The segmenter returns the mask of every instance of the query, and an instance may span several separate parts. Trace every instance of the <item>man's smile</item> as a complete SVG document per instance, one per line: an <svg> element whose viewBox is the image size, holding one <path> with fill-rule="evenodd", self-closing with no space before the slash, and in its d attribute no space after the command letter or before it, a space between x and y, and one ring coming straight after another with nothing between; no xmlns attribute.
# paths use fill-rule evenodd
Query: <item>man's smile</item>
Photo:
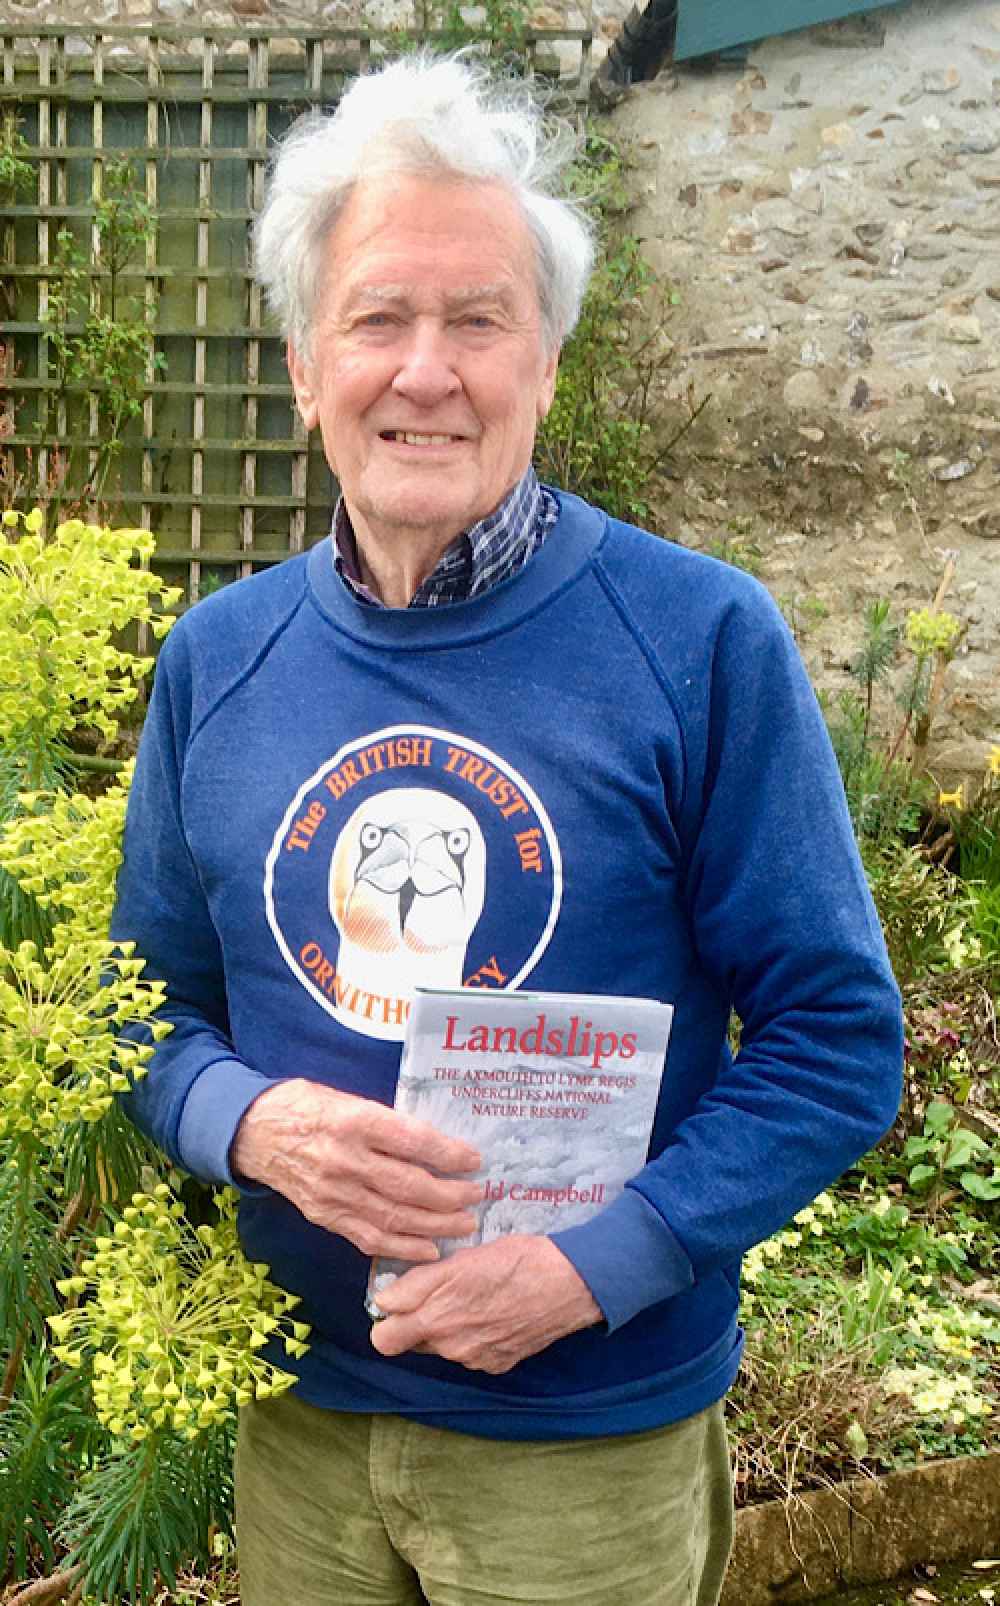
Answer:
<svg viewBox="0 0 1000 1606"><path fill-rule="evenodd" d="M429 434L398 430L385 430L380 432L380 438L388 442L422 447L448 446L465 438L454 434Z"/></svg>

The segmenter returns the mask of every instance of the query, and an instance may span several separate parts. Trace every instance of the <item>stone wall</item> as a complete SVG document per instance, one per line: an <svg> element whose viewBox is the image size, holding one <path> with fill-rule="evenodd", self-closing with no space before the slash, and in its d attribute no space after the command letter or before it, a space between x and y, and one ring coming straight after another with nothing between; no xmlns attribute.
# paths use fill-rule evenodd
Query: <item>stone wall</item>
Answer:
<svg viewBox="0 0 1000 1606"><path fill-rule="evenodd" d="M813 678L833 693L849 684L843 665L859 643L863 610L875 598L888 597L896 613L930 606L946 573L951 575L944 603L965 628L936 728L934 766L941 777L974 785L1000 735L1000 9L995 0L918 0L755 46L743 66L663 71L655 81L631 89L607 118L608 130L636 154L635 209L628 220L648 258L677 285L673 358L660 404L673 423L683 396L711 396L704 413L669 463L659 502L663 532L709 550L731 548L753 565L794 619Z"/></svg>
<svg viewBox="0 0 1000 1606"><path fill-rule="evenodd" d="M845 1579L855 1586L908 1575L918 1566L997 1556L1000 1541L1000 1452L931 1463L878 1478L860 1478L783 1501L738 1510L733 1554L721 1606L787 1606L829 1596ZM985 1602L995 1598L991 1587L979 1591ZM906 1595L909 1601L925 1598L918 1593Z"/></svg>
<svg viewBox="0 0 1000 1606"><path fill-rule="evenodd" d="M245 28L247 24L272 24L293 32L319 27L376 31L413 26L417 0L0 0L0 33L4 24L87 25L107 27L116 23L168 27ZM538 68L585 93L592 74L604 58L629 7L629 0L569 0L562 4L534 4L525 0L525 10L534 26L549 35L536 48L535 61ZM481 15L473 0L464 9L471 24ZM563 28L573 35L566 40L558 38ZM586 51L581 44L581 34L587 37Z"/></svg>
<svg viewBox="0 0 1000 1606"><path fill-rule="evenodd" d="M205 3L201 0L0 0L0 21L20 23L135 23L153 21L165 24L239 25L249 19L272 20L283 23L353 25L366 13L365 0L224 0L220 3Z"/></svg>
<svg viewBox="0 0 1000 1606"><path fill-rule="evenodd" d="M170 25L239 26L249 21L273 22L292 27L322 24L334 27L405 25L413 19L413 0L0 0L0 23L94 24L151 22ZM529 9L536 26L548 28L594 29L594 62L601 60L629 8L627 0L581 0L576 4L539 5Z"/></svg>

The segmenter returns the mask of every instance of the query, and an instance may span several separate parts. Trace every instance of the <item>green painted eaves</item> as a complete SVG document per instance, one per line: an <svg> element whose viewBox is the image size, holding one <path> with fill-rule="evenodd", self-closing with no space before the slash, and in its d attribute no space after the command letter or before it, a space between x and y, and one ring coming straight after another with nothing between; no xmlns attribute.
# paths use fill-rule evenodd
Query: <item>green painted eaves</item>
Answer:
<svg viewBox="0 0 1000 1606"><path fill-rule="evenodd" d="M880 5L864 4L854 0L679 0L674 56L678 60L699 56L795 30L816 23L881 9ZM883 0L883 5L905 3L905 0Z"/></svg>

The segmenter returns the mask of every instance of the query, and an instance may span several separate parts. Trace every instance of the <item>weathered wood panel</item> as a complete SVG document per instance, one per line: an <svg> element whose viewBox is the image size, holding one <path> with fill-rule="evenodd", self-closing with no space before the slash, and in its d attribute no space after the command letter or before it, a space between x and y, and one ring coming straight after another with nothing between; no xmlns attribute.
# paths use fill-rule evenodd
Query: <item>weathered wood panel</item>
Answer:
<svg viewBox="0 0 1000 1606"><path fill-rule="evenodd" d="M15 460L22 493L47 486L70 455L77 471L94 460L101 440L98 410L78 385L59 383L51 330L59 231L68 228L84 252L95 283L102 270L93 220L110 162L127 157L156 223L150 238L120 275L120 292L140 308L164 367L147 369L140 416L128 423L104 493L119 519L142 524L156 533L161 565L194 599L207 581L225 581L303 549L326 533L335 487L317 441L308 440L292 405L281 345L250 272L250 224L261 200L269 149L294 118L315 105L335 103L345 82L370 60L372 39L326 28L292 37L273 26L205 30L108 23L104 28L0 25L0 118L15 118L37 176L35 191L10 196L0 226L0 343L14 356L3 375L6 456ZM524 40L529 72L534 53L556 39L580 41L582 93L589 70L590 30L534 30Z"/></svg>

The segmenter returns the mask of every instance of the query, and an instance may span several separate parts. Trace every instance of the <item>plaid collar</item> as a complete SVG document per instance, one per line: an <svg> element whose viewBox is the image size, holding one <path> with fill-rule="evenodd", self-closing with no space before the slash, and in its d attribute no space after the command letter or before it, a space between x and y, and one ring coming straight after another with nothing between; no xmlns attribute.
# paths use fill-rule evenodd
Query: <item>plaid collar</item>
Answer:
<svg viewBox="0 0 1000 1606"><path fill-rule="evenodd" d="M425 578L408 604L409 608L438 606L465 601L502 582L520 568L542 543L558 516L558 505L552 493L540 485L531 467L495 511L460 535L446 550L430 574ZM342 497L336 507L333 524L336 568L356 599L373 606L385 606L361 580L355 538Z"/></svg>

